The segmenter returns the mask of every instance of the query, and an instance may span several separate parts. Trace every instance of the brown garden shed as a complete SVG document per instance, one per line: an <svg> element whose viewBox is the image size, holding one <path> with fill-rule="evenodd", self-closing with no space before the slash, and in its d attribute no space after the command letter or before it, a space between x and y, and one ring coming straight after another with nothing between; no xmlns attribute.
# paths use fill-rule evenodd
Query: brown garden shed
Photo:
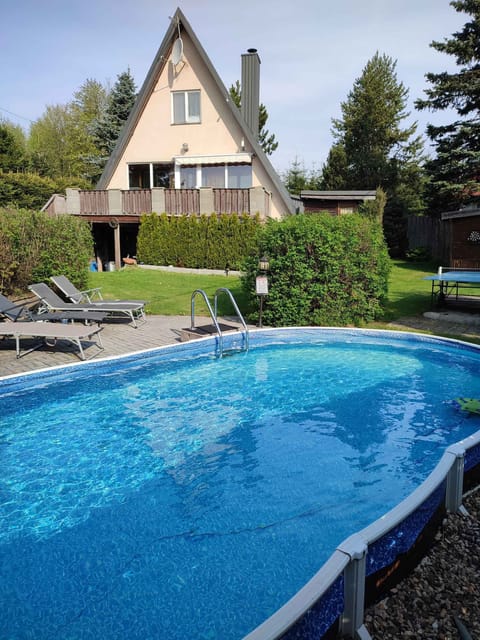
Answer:
<svg viewBox="0 0 480 640"><path fill-rule="evenodd" d="M441 217L444 227L444 231L450 239L449 246L449 257L448 266L465 269L480 269L480 208L476 206L466 208L456 211L442 212Z"/></svg>

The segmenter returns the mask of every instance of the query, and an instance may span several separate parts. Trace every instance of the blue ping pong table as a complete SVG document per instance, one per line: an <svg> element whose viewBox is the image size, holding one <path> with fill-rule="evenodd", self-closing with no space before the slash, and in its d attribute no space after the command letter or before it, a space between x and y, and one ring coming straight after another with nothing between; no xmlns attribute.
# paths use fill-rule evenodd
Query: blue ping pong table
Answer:
<svg viewBox="0 0 480 640"><path fill-rule="evenodd" d="M438 303L444 302L449 298L459 302L459 287L466 288L473 288L480 287L480 270L469 270L447 267L439 267L438 273L434 275L424 277L424 279L432 282L431 297L433 306L434 300Z"/></svg>

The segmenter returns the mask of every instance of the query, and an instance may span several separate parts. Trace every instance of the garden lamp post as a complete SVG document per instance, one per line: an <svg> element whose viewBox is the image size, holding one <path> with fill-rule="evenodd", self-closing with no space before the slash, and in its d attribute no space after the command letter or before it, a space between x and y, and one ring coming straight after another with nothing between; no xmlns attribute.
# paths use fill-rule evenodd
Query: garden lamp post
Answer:
<svg viewBox="0 0 480 640"><path fill-rule="evenodd" d="M267 256L262 256L258 263L258 268L259 274L256 278L256 293L259 297L259 322L258 324L259 328L262 328L262 319L264 298L268 293L268 282L267 273L269 269L269 262Z"/></svg>

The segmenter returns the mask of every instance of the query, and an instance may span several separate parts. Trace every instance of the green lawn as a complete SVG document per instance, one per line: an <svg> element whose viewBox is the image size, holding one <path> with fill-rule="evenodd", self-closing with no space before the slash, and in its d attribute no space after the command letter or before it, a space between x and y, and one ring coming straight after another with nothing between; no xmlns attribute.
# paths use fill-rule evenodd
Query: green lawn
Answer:
<svg viewBox="0 0 480 640"><path fill-rule="evenodd" d="M231 290L241 310L246 313L246 298L241 288L240 278L236 276L186 274L174 272L128 267L119 271L98 273L90 271L89 280L91 287L101 286L104 298L135 299L144 299L148 301L147 312L151 314L172 315L190 315L191 294L196 289L203 289L211 300L218 287L226 287ZM430 308L430 282L423 280L424 276L434 273L436 269L433 265L395 260L393 264L389 282L389 293L382 322L390 322L401 317L421 314ZM220 299L220 315L227 315L233 311L223 295ZM201 298L196 296L196 312L203 315L207 311Z"/></svg>
<svg viewBox="0 0 480 640"><path fill-rule="evenodd" d="M101 287L104 298L133 299L145 299L148 303L146 308L147 313L163 315L190 315L192 292L196 289L203 289L211 301L218 287L225 287L230 289L242 312L246 307L246 300L241 288L240 278L236 276L210 275L201 275L180 273L129 267L118 271L97 273L99 272L89 272L89 287ZM227 302L227 297L223 295L219 299L219 309L220 315L228 315L233 312L231 304ZM207 314L207 310L200 295L195 298L195 313L201 315Z"/></svg>
<svg viewBox="0 0 480 640"><path fill-rule="evenodd" d="M390 322L402 317L418 315L430 309L431 299L431 282L423 280L424 276L430 275L436 272L436 265L425 263L417 263L398 260L393 260L391 274L390 272L388 299L385 306L384 321Z"/></svg>

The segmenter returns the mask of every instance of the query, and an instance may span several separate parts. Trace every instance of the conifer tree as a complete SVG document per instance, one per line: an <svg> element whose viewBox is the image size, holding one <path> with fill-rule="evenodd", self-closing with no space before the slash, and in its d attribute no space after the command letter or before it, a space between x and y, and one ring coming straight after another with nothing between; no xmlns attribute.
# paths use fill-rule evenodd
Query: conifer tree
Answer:
<svg viewBox="0 0 480 640"><path fill-rule="evenodd" d="M453 209L471 201L480 191L480 0L455 0L449 3L458 12L463 12L471 17L460 30L442 42L433 41L430 46L440 52L453 56L459 69L453 73L427 73L426 78L431 87L425 90L427 98L416 100L416 108L437 111L454 108L459 118L450 124L441 126L428 125L427 132L432 141L436 151L436 156L426 164L430 179L430 206L432 213Z"/></svg>
<svg viewBox="0 0 480 640"><path fill-rule="evenodd" d="M268 113L264 104L260 104L259 109L259 130L258 141L263 150L267 155L271 155L278 147L278 143L275 138L275 135L270 133L265 127L268 119ZM233 100L235 105L240 109L241 107L241 89L240 82L237 80L235 84L230 87L229 91L230 95Z"/></svg>
<svg viewBox="0 0 480 640"><path fill-rule="evenodd" d="M332 177L346 189L374 190L380 187L386 192L388 198L383 217L385 235L392 255L401 255L405 248L406 240L406 215L422 213L424 181L421 164L423 145L420 136L416 136L417 123L405 127L404 122L410 115L406 110L408 90L396 77L396 61L388 56L377 52L364 68L362 74L355 82L345 101L341 104L342 118L333 120L333 133L337 150L337 171L328 179L332 185ZM341 163L344 150L345 157Z"/></svg>
<svg viewBox="0 0 480 640"><path fill-rule="evenodd" d="M321 190L341 190L346 188L347 182L347 158L344 146L340 142L332 146L329 152L327 159L322 168L321 181Z"/></svg>
<svg viewBox="0 0 480 640"><path fill-rule="evenodd" d="M95 140L98 147L105 157L105 161L112 152L115 146L122 128L127 120L136 99L136 89L134 80L130 73L130 69L118 75L117 80L109 95L106 108L104 112L97 121L92 128Z"/></svg>
<svg viewBox="0 0 480 640"><path fill-rule="evenodd" d="M5 171L19 171L24 169L26 164L26 144L25 135L20 127L9 122L0 120L0 170Z"/></svg>

